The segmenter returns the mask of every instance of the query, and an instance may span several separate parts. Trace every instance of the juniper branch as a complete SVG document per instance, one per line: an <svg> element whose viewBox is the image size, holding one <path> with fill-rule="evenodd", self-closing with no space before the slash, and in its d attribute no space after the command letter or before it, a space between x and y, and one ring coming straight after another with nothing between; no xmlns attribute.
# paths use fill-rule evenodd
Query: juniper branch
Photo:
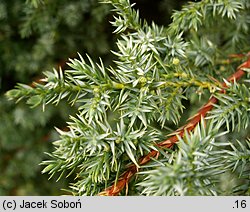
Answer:
<svg viewBox="0 0 250 212"><path fill-rule="evenodd" d="M218 101L218 100L215 96L211 96L208 102L203 106L199 110L193 117L189 118L187 124L179 128L171 134L169 138L157 144L157 147L162 148L171 148L179 139L183 137L185 132L190 132L196 127L198 123L200 123L201 119L206 117L207 113L212 110L214 106ZM138 171L138 167L133 163L120 177L116 183L109 187L104 191L98 194L104 196L114 196L118 195L125 187L127 187L130 180ZM228 88L228 82L234 82L242 78L245 73L245 69L250 67L250 58L248 52L248 59L243 63L237 67L236 72L229 77L227 79L222 85L223 89L220 90L220 93L226 93L226 88ZM152 158L156 158L159 156L160 152L156 150L151 150L148 154L140 158L138 164L141 166L149 162Z"/></svg>

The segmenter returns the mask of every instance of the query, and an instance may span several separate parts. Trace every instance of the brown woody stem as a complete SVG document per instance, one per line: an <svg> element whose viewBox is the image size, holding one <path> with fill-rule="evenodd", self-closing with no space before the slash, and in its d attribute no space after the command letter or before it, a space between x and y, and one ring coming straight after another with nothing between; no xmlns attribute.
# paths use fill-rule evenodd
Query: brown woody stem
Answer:
<svg viewBox="0 0 250 212"><path fill-rule="evenodd" d="M193 130L201 120L201 119L205 117L209 111L213 108L213 105L217 103L218 99L216 97L212 96L211 96L209 100L205 105L201 107L197 113L192 117L188 119L188 123L175 131L174 131L168 139L161 142L157 144L157 147L166 148L171 148L177 141L178 143L178 137L183 137L185 131L189 132ZM104 191L100 193L99 194L99 195L104 196L114 196L119 195L119 193L123 190L125 186L127 187L130 180L138 171L137 165L133 164L129 166L127 170L123 173L115 184L109 187ZM228 82L233 82L239 80L245 73L244 68L250 68L250 56L247 61L242 64L237 68L236 72L227 79ZM140 158L138 163L139 165L143 165L147 163L152 159L150 158L157 158L160 153L160 152L155 150L151 150L147 155L143 156ZM220 90L221 93L225 93L225 90L228 86L225 82L221 85L224 89Z"/></svg>

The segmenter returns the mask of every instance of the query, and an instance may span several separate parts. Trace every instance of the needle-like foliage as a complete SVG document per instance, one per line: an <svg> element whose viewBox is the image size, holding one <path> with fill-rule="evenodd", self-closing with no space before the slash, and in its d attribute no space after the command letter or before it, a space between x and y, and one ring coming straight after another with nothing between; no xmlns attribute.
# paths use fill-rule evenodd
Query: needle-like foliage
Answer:
<svg viewBox="0 0 250 212"><path fill-rule="evenodd" d="M56 129L61 138L54 142L55 151L49 154L51 159L41 163L45 166L43 173L48 172L51 177L60 172L58 180L63 177L73 175L75 180L70 187L74 195L95 195L117 181L122 173L133 163L140 173L130 180L132 186L127 185L127 190L121 194L138 195L194 195L249 194L249 141L245 141L249 136L250 98L248 64L244 66L245 79L236 84L235 80L226 81L225 85L219 82L236 71L237 66L248 58L227 60L227 55L237 52L246 53L250 48L249 34L250 30L250 0L206 0L188 3L179 11L174 11L172 23L166 28L140 20L139 12L134 10L129 0L114 0L103 2L112 4L115 15L112 24L115 28L114 32L118 34L117 49L112 51L116 58L111 66L105 67L101 59L97 64L87 55L72 59L68 63L70 69L45 72L45 78L33 87L23 84L19 84L7 93L8 98L19 100L26 99L31 108L42 104L44 111L49 103L56 105L63 99L78 107L78 112L70 117L67 130ZM167 138L167 133L171 133L170 128L177 128L187 116L195 113L199 99L207 100L212 94L219 102L208 116L209 121L205 120L191 132L185 131L183 138L178 135L179 144L170 151L156 144ZM225 173L242 178L233 185L230 191L223 190L223 181ZM159 155L146 165L141 165L140 158L152 151L158 151ZM238 141L231 139L226 133L233 134L238 133ZM242 186L243 181L247 186Z"/></svg>

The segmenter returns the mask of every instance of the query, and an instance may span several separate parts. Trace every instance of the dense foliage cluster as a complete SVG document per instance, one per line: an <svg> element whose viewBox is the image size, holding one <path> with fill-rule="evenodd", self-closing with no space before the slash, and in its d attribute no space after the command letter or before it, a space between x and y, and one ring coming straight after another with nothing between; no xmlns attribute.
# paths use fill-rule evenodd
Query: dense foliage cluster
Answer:
<svg viewBox="0 0 250 212"><path fill-rule="evenodd" d="M45 76L41 82L34 83L33 86L19 84L7 93L8 99L25 100L32 108L41 105L45 112L49 104L57 105L62 99L79 110L71 115L66 129L57 128L60 138L54 142L55 150L49 154L50 159L44 161L44 173L48 172L52 177L59 173L58 179L73 176L75 180L71 182L70 189L74 195L95 195L114 183L131 163L137 165L138 173L130 180L126 190L120 194L140 195L249 195L250 175L249 169L250 147L249 135L250 109L249 68L243 69L247 74L238 82L224 80L230 75L234 73L238 65L247 60L247 56L229 60L227 55L239 52L243 54L249 51L250 41L249 37L250 25L250 0L206 0L188 3L179 11L173 13L171 25L164 27L141 20L138 11L134 10L129 0L105 0L106 3L111 4L115 13L112 24L115 28L114 32L118 34L117 49L112 51L115 56L113 63L107 67L102 60L94 63L91 57L80 54L74 59L70 59L68 69L61 69L45 72ZM183 124L188 117L195 114L197 110L212 94L220 101L202 122L190 133L186 132L173 149L161 149L155 144L166 139L167 135ZM159 150L159 155L143 166L138 164L139 158L152 150ZM221 84L225 81L227 89Z"/></svg>

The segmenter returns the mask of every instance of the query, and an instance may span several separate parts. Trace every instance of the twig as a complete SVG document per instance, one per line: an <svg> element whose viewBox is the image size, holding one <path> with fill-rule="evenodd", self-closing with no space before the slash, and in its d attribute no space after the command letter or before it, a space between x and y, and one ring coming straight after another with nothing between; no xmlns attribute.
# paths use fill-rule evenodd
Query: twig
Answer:
<svg viewBox="0 0 250 212"><path fill-rule="evenodd" d="M168 139L161 142L157 144L157 147L164 148L171 148L177 141L178 143L178 137L183 137L185 131L189 132L193 130L201 120L203 118L207 115L207 114L213 107L218 101L217 97L211 96L209 100L205 105L201 107L197 113L192 117L188 119L188 123L180 128L173 132ZM137 165L133 164L129 166L127 170L123 173L115 184L109 187L104 191L98 194L98 195L103 196L117 196L123 190L125 186L127 187L130 180L138 171ZM247 57L248 55L248 60L239 66L234 74L230 76L227 80L229 82L233 82L239 80L245 73L244 68L250 68L250 57L248 52ZM160 153L160 152L155 150L151 150L147 155L143 156L140 158L138 163L139 165L143 165L147 163L152 159L150 158L157 158ZM225 81L222 85L224 89L220 90L221 94L227 92L224 90L228 87Z"/></svg>

